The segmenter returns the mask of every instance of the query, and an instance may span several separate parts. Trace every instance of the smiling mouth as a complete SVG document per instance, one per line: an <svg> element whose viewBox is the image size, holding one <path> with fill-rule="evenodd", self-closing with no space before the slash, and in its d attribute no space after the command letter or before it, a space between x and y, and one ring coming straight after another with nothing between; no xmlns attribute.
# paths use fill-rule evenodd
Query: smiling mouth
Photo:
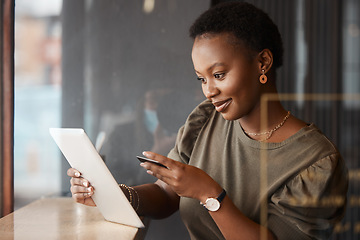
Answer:
<svg viewBox="0 0 360 240"><path fill-rule="evenodd" d="M225 110L229 105L232 101L232 99L230 99L223 101L213 102L213 104L215 107L216 111L221 112L225 111Z"/></svg>

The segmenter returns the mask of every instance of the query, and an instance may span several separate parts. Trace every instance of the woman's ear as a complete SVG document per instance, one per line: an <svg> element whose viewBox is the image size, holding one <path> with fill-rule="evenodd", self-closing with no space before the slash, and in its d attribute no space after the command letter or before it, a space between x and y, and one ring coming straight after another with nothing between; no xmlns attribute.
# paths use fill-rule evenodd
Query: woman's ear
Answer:
<svg viewBox="0 0 360 240"><path fill-rule="evenodd" d="M263 69L264 70L266 74L271 68L273 63L273 56L272 52L268 49L265 49L261 51L258 56L259 62L259 70L261 73Z"/></svg>

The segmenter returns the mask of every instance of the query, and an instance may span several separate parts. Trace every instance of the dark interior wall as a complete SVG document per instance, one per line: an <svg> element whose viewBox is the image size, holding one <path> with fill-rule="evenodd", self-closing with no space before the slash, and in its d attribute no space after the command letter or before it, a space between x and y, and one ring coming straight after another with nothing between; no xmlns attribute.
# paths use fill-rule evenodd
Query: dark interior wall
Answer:
<svg viewBox="0 0 360 240"><path fill-rule="evenodd" d="M85 78L87 95L91 103L91 111L96 115L100 116L103 111L121 112L124 107L132 107L143 94L149 89L170 87L180 89L187 93L197 85L192 68L190 55L192 43L188 36L187 31L191 22L201 10L208 6L207 1L163 1L155 1L154 11L146 14L143 10L143 1L109 1L105 4L99 1L93 1L86 13L85 40ZM94 132L98 131L97 121L93 119Z"/></svg>

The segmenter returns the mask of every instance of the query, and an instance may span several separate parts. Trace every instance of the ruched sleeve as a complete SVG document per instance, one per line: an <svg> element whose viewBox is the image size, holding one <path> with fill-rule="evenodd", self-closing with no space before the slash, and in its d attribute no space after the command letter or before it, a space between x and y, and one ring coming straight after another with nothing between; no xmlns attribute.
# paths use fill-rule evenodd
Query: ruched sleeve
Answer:
<svg viewBox="0 0 360 240"><path fill-rule="evenodd" d="M175 147L169 152L168 157L175 160L188 164L192 151L198 136L204 125L208 120L210 116L214 111L214 107L209 100L205 100L194 109L190 114L187 119L185 123L178 132Z"/></svg>
<svg viewBox="0 0 360 240"><path fill-rule="evenodd" d="M268 228L276 235L279 240L286 239L298 240L309 239L328 239L331 234L334 223L341 219L345 211L347 187L348 183L346 166L342 160L340 155L337 153L326 157L316 162L301 172L276 191L270 198L268 208Z"/></svg>

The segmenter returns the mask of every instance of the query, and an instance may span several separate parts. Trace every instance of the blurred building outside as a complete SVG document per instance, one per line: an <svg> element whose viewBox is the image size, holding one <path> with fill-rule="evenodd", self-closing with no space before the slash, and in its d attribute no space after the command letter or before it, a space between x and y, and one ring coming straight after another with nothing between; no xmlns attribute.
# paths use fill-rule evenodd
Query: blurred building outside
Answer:
<svg viewBox="0 0 360 240"><path fill-rule="evenodd" d="M15 8L15 97L14 160L14 180L15 210L40 197L60 192L60 156L57 149L50 140L48 131L49 127L60 127L61 93L61 26L60 17L62 1L22 0L17 0Z"/></svg>

